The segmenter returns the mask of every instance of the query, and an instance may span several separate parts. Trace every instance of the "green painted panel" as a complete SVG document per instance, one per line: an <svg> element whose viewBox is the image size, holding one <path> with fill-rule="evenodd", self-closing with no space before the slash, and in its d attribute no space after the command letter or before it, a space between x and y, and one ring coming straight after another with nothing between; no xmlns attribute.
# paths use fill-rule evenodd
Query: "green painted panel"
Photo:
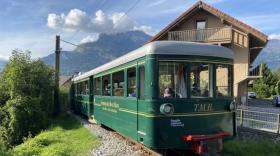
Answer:
<svg viewBox="0 0 280 156"><path fill-rule="evenodd" d="M129 137L136 140L137 138L137 99L135 98L131 98L117 97L113 98L107 97L101 97L95 96L94 111L95 118L98 122L103 124L115 130L120 132L128 137Z"/></svg>

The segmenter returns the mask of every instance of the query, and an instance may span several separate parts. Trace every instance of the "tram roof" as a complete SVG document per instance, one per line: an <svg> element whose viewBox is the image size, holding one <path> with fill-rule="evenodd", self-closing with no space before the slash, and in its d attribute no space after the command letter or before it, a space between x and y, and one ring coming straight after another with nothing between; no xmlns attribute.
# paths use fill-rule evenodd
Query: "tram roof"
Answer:
<svg viewBox="0 0 280 156"><path fill-rule="evenodd" d="M73 77L73 81L78 81L107 70L129 62L147 55L151 54L172 55L185 55L206 56L217 57L224 58L233 59L234 54L233 51L227 48L220 46L203 43L192 42L180 41L155 41L147 44L122 56L116 59L98 67L85 73L74 78Z"/></svg>

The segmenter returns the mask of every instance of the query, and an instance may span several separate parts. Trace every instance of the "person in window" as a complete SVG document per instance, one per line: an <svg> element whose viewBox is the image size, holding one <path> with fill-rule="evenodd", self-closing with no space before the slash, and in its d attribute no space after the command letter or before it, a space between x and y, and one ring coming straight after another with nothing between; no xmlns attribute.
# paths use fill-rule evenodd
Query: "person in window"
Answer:
<svg viewBox="0 0 280 156"><path fill-rule="evenodd" d="M104 92L103 90L104 94L105 95L107 96L110 95L110 89L108 80L104 80Z"/></svg>
<svg viewBox="0 0 280 156"><path fill-rule="evenodd" d="M164 98L172 98L173 97L172 93L172 89L170 88L166 88L164 91Z"/></svg>
<svg viewBox="0 0 280 156"><path fill-rule="evenodd" d="M192 87L192 92L194 96L199 96L200 94L200 90L197 84L195 82Z"/></svg>
<svg viewBox="0 0 280 156"><path fill-rule="evenodd" d="M176 97L181 98L186 98L187 96L186 86L185 82L184 73L184 66L183 64L179 64L177 74L177 85L178 91L176 91Z"/></svg>
<svg viewBox="0 0 280 156"><path fill-rule="evenodd" d="M129 93L129 97L136 97L136 93L135 88L132 93Z"/></svg>

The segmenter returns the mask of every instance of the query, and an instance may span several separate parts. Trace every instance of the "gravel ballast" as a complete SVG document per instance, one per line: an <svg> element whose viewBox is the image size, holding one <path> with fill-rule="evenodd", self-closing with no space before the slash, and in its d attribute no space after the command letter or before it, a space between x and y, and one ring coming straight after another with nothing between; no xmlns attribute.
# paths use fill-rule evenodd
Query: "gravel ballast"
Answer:
<svg viewBox="0 0 280 156"><path fill-rule="evenodd" d="M78 120L80 120L83 125L95 135L100 138L101 142L101 144L90 152L89 156L141 156L146 155L139 150L137 150L133 149L133 146L128 145L127 141L123 139L117 138L113 131L107 130L103 128L99 125L90 123L85 119L82 118L76 115L75 115Z"/></svg>

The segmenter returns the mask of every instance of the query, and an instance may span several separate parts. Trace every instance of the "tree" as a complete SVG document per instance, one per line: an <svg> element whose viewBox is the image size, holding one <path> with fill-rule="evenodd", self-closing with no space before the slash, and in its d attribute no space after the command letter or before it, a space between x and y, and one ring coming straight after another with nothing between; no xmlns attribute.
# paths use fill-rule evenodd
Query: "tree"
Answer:
<svg viewBox="0 0 280 156"><path fill-rule="evenodd" d="M280 66L279 66L274 73L277 79L280 80Z"/></svg>
<svg viewBox="0 0 280 156"><path fill-rule="evenodd" d="M24 52L13 51L12 55L9 61L6 65L1 74L0 81L0 105L1 103L0 112L0 136L5 143L10 146L18 144L22 142L23 137L27 137L29 134L33 135L37 133L42 129L46 127L48 123L48 119L53 112L53 82L53 71L50 67L45 64L40 60L32 60L29 52L22 53Z"/></svg>
<svg viewBox="0 0 280 156"><path fill-rule="evenodd" d="M280 95L280 79L277 83L276 88L275 89L277 94Z"/></svg>
<svg viewBox="0 0 280 156"><path fill-rule="evenodd" d="M253 82L253 86L252 90L256 92L259 99L260 98L267 98L276 93L275 87L278 80L276 75L268 68L267 64L263 63L264 64L261 64L262 69L261 67L262 78Z"/></svg>
<svg viewBox="0 0 280 156"><path fill-rule="evenodd" d="M270 93L271 91L269 86L261 81L256 82L258 83L253 83L253 89L252 87L253 91L257 92L256 93L258 98L263 99L263 98L267 98L271 95Z"/></svg>

